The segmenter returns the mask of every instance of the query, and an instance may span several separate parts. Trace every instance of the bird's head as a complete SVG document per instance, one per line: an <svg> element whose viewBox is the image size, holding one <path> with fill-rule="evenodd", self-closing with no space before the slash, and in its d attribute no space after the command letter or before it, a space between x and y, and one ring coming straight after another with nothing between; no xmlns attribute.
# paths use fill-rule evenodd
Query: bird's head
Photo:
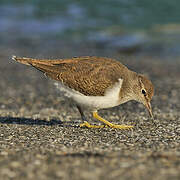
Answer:
<svg viewBox="0 0 180 180"><path fill-rule="evenodd" d="M154 88L152 82L145 77L144 75L138 74L138 81L137 85L135 85L133 90L135 95L135 100L136 100L141 103L143 103L148 110L149 113L152 118L153 118L152 110L151 105L151 100L154 93Z"/></svg>

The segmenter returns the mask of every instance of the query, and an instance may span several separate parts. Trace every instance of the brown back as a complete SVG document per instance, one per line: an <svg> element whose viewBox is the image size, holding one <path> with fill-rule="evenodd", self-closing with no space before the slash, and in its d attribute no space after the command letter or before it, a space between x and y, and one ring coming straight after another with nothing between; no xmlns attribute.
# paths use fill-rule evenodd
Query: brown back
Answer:
<svg viewBox="0 0 180 180"><path fill-rule="evenodd" d="M126 79L126 73L123 72L128 70L126 66L123 65L119 62L115 60L109 58L95 57L91 57L79 57L70 59L50 60L42 60L26 58L13 58L19 62L27 65L31 65L44 73L49 77L55 80L59 81L65 85L85 95L97 96L104 95L106 88L113 86L114 83L118 82L118 78Z"/></svg>

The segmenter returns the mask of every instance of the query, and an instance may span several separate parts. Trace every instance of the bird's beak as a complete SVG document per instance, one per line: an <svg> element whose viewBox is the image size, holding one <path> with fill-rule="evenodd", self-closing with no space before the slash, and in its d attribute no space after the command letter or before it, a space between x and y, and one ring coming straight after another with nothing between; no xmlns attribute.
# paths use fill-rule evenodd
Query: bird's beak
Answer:
<svg viewBox="0 0 180 180"><path fill-rule="evenodd" d="M148 110L149 114L150 115L152 119L154 119L151 106L150 101L147 100L145 105Z"/></svg>

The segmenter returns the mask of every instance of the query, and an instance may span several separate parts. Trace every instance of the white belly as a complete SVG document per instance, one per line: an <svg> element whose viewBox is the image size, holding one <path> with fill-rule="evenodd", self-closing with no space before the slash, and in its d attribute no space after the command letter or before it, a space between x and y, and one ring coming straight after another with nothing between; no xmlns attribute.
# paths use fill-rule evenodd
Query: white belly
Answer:
<svg viewBox="0 0 180 180"><path fill-rule="evenodd" d="M121 104L119 98L119 94L122 84L123 80L121 79L118 80L120 81L116 83L113 88L107 90L104 96L87 96L82 94L77 91L76 91L65 86L61 83L57 82L55 84L58 89L65 94L63 95L73 100L79 105L82 107L94 110L102 109L107 108L113 107L118 105Z"/></svg>

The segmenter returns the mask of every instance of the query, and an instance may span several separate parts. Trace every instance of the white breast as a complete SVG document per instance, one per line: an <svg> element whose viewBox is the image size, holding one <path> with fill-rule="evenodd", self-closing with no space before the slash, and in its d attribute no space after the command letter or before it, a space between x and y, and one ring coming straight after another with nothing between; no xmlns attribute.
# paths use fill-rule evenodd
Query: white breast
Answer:
<svg viewBox="0 0 180 180"><path fill-rule="evenodd" d="M119 79L119 83L118 81L112 88L107 90L104 96L87 96L82 94L77 91L76 91L65 86L61 83L57 82L55 84L58 89L62 92L63 92L64 96L65 96L73 100L78 104L83 107L86 108L94 110L102 109L107 108L113 107L118 105L121 104L119 100L119 93L122 85L123 79Z"/></svg>

